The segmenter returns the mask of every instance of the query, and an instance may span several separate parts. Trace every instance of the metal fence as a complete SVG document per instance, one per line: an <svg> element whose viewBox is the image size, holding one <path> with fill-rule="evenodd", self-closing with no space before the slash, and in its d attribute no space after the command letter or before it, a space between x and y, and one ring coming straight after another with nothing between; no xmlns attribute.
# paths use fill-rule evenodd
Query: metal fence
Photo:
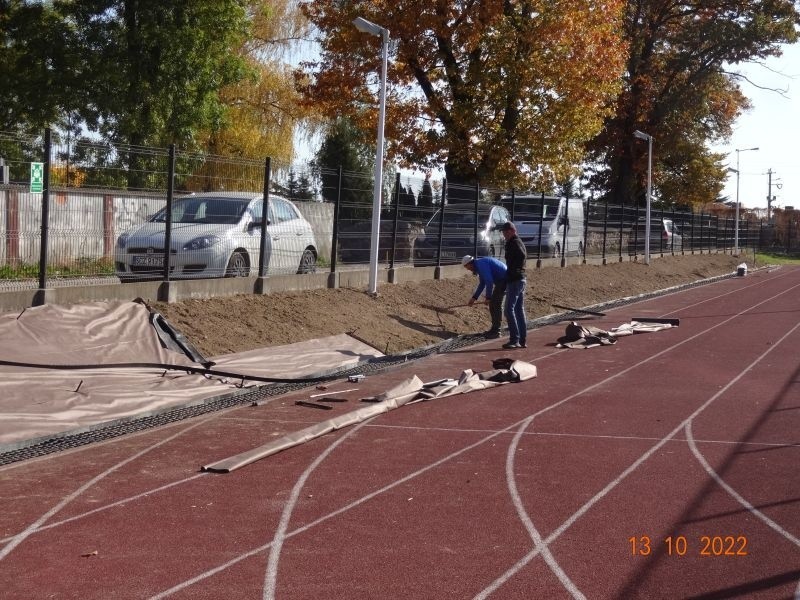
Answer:
<svg viewBox="0 0 800 600"><path fill-rule="evenodd" d="M270 159L254 160L160 149L52 139L48 130L39 138L0 133L0 281L3 287L45 287L109 281L288 274L352 268L369 263L373 202L373 175L304 165L274 165ZM636 259L644 253L644 210L638 207L486 187L450 184L446 181L398 174L387 181L382 200L378 261L384 267L458 264L463 255L503 257L504 241L498 225L513 219L531 257L539 266L545 259L600 259L604 262ZM799 211L779 211L769 225L745 211L737 224L732 215L653 208L650 226L650 253L655 255L734 251L734 247L800 249ZM42 191L34 191L38 174ZM41 163L38 173L31 165Z"/></svg>

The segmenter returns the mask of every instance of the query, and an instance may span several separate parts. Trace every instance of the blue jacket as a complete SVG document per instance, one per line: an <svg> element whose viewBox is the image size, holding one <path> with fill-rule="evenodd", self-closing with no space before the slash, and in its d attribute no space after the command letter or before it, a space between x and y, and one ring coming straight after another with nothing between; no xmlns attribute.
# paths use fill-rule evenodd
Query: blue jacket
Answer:
<svg viewBox="0 0 800 600"><path fill-rule="evenodd" d="M474 300L478 300L485 287L487 298L491 297L494 285L498 282L504 282L506 279L507 266L501 261L492 257L475 258L473 262L476 274L479 278L479 284L473 296Z"/></svg>

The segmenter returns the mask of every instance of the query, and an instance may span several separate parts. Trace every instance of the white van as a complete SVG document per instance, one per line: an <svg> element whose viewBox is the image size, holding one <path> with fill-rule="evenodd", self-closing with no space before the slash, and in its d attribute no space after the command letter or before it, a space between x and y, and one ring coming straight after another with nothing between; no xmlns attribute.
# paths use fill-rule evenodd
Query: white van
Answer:
<svg viewBox="0 0 800 600"><path fill-rule="evenodd" d="M540 239L539 233L541 224L541 257L561 257L563 250L565 256L579 256L583 254L585 225L584 206L582 199L537 195L519 195L514 197L514 222L518 235L526 246L529 255L538 255ZM501 200L502 205L511 211L512 201L511 196L504 196Z"/></svg>

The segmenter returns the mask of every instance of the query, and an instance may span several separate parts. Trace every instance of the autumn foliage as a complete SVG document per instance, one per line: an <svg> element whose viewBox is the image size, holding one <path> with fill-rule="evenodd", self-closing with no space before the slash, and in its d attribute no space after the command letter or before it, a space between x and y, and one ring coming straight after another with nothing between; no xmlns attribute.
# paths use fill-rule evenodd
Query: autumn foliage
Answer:
<svg viewBox="0 0 800 600"><path fill-rule="evenodd" d="M304 12L321 33L322 54L317 61L304 64L310 77L303 89L305 100L330 117L347 115L369 139L377 122L377 87L380 64L380 39L357 31L351 22L358 15L390 30L391 45L386 124L387 154L405 166L444 166L449 180L468 183L477 181L530 188L568 176L582 159L585 142L597 134L619 88L625 49L620 36L624 1L565 0L418 2L409 0L349 2L316 0L302 4Z"/></svg>

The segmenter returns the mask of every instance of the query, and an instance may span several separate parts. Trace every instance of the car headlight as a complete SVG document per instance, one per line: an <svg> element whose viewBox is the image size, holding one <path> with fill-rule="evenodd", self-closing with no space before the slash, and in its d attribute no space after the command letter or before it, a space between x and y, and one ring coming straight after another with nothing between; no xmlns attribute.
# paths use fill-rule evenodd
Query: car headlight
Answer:
<svg viewBox="0 0 800 600"><path fill-rule="evenodd" d="M117 248L121 250L124 250L126 246L127 238L128 240L129 234L127 233L122 233L118 238L116 244Z"/></svg>
<svg viewBox="0 0 800 600"><path fill-rule="evenodd" d="M182 249L186 251L196 250L208 248L218 244L221 240L218 236L212 235L208 235L195 238L184 245Z"/></svg>

